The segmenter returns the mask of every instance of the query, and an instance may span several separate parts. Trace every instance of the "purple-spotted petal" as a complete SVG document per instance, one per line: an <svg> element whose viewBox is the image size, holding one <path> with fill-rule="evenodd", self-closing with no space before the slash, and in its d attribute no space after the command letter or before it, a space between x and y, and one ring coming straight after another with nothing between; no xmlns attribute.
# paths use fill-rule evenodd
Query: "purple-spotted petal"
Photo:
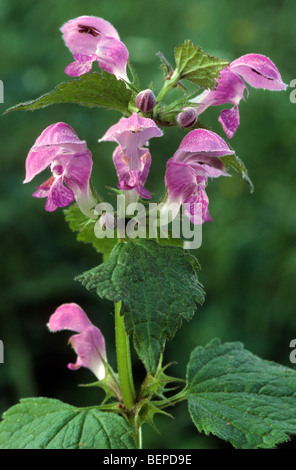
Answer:
<svg viewBox="0 0 296 470"><path fill-rule="evenodd" d="M209 213L208 207L209 203L208 197L205 190L204 185L201 184L197 186L195 195L184 202L184 212L190 220L194 225L201 224L206 221L213 221Z"/></svg>
<svg viewBox="0 0 296 470"><path fill-rule="evenodd" d="M145 148L144 151L144 152L141 157L141 164L142 162L141 171L139 176L139 180L142 185L144 185L148 176L151 163L151 156L149 150Z"/></svg>
<svg viewBox="0 0 296 470"><path fill-rule="evenodd" d="M128 186L128 188L132 187L126 183L130 181L130 172L127 159L125 158L123 150L121 146L118 146L113 153L113 160L117 173L117 174L119 181L118 185L119 189L127 189L127 188L122 186Z"/></svg>
<svg viewBox="0 0 296 470"><path fill-rule="evenodd" d="M57 208L58 207L66 207L74 201L74 195L71 189L65 186L63 182L63 176L59 176L61 177L56 178L49 191L49 193L45 208L46 210L51 212L54 210L53 207Z"/></svg>
<svg viewBox="0 0 296 470"><path fill-rule="evenodd" d="M141 169L138 175L138 182L135 188L138 194L143 198L147 199L151 199L151 195L148 190L143 186L146 182L147 176L148 176L151 163L151 156L149 150L145 149L142 149L145 151L141 157Z"/></svg>
<svg viewBox="0 0 296 470"><path fill-rule="evenodd" d="M135 188L140 197L147 199L151 199L151 195L147 189L140 183L139 182Z"/></svg>
<svg viewBox="0 0 296 470"><path fill-rule="evenodd" d="M234 106L233 108L224 110L222 111L218 120L221 124L225 133L229 139L232 138L237 129L239 125L240 120L239 115L239 111L238 106Z"/></svg>
<svg viewBox="0 0 296 470"><path fill-rule="evenodd" d="M62 176L56 178L54 177L50 178L37 188L37 191L33 193L33 197L42 198L47 197L46 205L45 206L45 210L51 212L55 211L59 207L64 207L70 204L74 199L74 195L72 191L68 187L64 186Z"/></svg>
<svg viewBox="0 0 296 470"><path fill-rule="evenodd" d="M55 203L53 199L49 196L51 195L49 193L45 206L45 210L48 212L54 212L58 207Z"/></svg>
<svg viewBox="0 0 296 470"><path fill-rule="evenodd" d="M127 159L121 146L118 146L115 150L113 154L113 159L116 169L119 181L118 185L119 189L124 190L130 190L135 189L140 196L146 198L151 198L150 194L144 187L149 172L149 168L151 163L151 157L149 151L146 149L141 149L140 162L140 170L130 170L129 164Z"/></svg>
<svg viewBox="0 0 296 470"><path fill-rule="evenodd" d="M277 91L286 89L287 85L283 83L280 73L274 63L267 57L262 54L247 54L235 60L229 65L229 69L240 76L253 87L267 89Z"/></svg>

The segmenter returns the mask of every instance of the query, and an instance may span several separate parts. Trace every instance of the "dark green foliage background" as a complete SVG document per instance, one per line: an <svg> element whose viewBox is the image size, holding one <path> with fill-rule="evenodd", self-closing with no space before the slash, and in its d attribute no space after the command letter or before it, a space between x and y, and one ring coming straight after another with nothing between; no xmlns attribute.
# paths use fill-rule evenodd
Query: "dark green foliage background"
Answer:
<svg viewBox="0 0 296 470"><path fill-rule="evenodd" d="M290 340L296 337L295 293L296 263L295 126L296 105L289 101L289 90L280 93L257 90L250 88L249 102L240 104L241 126L230 143L245 163L255 187L253 195L237 175L209 183L210 212L214 222L203 225L203 244L196 254L202 266L200 277L207 293L206 302L194 319L184 325L167 348L165 361L179 361L168 373L184 377L190 353L198 344L205 344L215 336L225 341L243 341L247 349L260 356L289 366ZM99 300L73 280L75 276L95 266L101 259L90 246L76 243L75 236L68 228L61 210L51 214L44 211L44 202L31 197L34 187L49 176L43 174L30 184L23 186L25 158L32 144L46 126L58 121L68 122L82 139L86 139L94 159L94 181L98 191L112 201L104 185L116 186L117 180L111 157L114 144L96 142L120 117L118 113L66 104L32 112L15 112L1 117L1 190L0 211L1 233L1 295L0 338L4 343L5 363L0 365L0 412L14 404L22 397L41 395L60 399L76 406L94 404L103 396L95 389L76 387L94 379L88 370L68 371L66 363L74 360L74 354L67 345L68 333L50 334L45 327L49 317L60 303L76 301L86 310L91 320L101 328L107 340L108 360L115 367L114 336L110 302ZM66 20L83 14L103 17L115 26L130 52L130 60L137 69L143 89L152 81L156 92L160 88L162 75L156 54L160 49L173 63L173 48L189 38L209 53L230 61L245 53L256 52L269 56L278 67L286 84L295 78L295 26L296 4L291 0L251 0L247 2L208 0L152 0L148 2L127 0L83 0L34 2L29 0L11 2L0 0L0 34L1 54L0 77L4 83L5 103L0 105L2 110L51 90L59 83L68 79L63 70L73 58L61 39L59 28ZM156 418L160 436L147 426L144 430L144 446L155 448L217 448L225 445L215 438L199 435L189 420L186 405L182 404L174 410L175 422L162 416ZM177 148L184 133L180 130L166 129L164 138L152 140L150 146L153 162L147 186L158 197L162 194L165 165ZM219 107L208 110L202 117L203 122L224 137L217 119L220 111ZM139 361L134 369L137 384L144 375Z"/></svg>

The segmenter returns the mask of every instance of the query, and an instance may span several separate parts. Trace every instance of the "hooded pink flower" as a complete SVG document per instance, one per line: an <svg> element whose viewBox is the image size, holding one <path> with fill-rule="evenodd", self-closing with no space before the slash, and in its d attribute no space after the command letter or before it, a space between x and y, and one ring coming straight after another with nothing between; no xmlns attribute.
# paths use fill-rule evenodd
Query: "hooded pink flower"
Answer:
<svg viewBox="0 0 296 470"><path fill-rule="evenodd" d="M238 127L240 121L238 105L244 97L245 92L248 97L248 89L243 80L255 88L261 88L276 91L285 90L287 86L282 81L279 71L270 59L260 54L247 54L234 61L227 67L220 72L220 78L216 80L218 84L214 90L206 90L191 101L200 104L196 109L199 115L209 107L228 103L233 104L233 107L222 111L218 120L221 124L228 138L232 138Z"/></svg>
<svg viewBox="0 0 296 470"><path fill-rule="evenodd" d="M129 118L121 118L117 124L113 125L99 141L114 141L119 144L113 154L113 159L117 172L119 180L118 187L124 190L130 190L135 189L139 195L145 198L151 198L150 194L144 187L148 175L151 162L151 156L149 150L143 145L147 145L148 140L153 137L158 137L162 136L162 131L156 125L152 119L140 117L135 111Z"/></svg>
<svg viewBox="0 0 296 470"><path fill-rule="evenodd" d="M46 128L38 138L33 146L30 150L26 160L26 177L23 183L28 183L38 174L49 167L52 173L51 177L38 187L33 196L39 198L47 197L45 209L51 212L57 209L57 207L64 207L70 204L75 198L82 212L91 217L92 213L89 211L97 204L92 194L89 183L92 167L92 160L91 153L87 148L86 142L80 140L72 128L65 123L59 122Z"/></svg>
<svg viewBox="0 0 296 470"><path fill-rule="evenodd" d="M81 307L75 303L70 303L59 306L49 320L48 326L51 332L66 330L74 331L79 333L70 337L69 341L78 356L75 364L69 363L67 367L71 370L77 370L82 366L90 369L100 381L105 377L105 368L102 359L107 363L107 360L104 337L99 329L92 324Z"/></svg>
<svg viewBox="0 0 296 470"><path fill-rule="evenodd" d="M180 206L184 203L185 213L190 219L193 224L198 224L212 220L209 213L208 208L209 201L205 189L209 178L214 178L222 175L229 176L226 172L220 157L234 153L227 145L223 139L213 132L203 129L197 129L188 133L182 141L178 149L172 158L168 160L165 178L165 182L168 192L168 197L167 204L175 203Z"/></svg>
<svg viewBox="0 0 296 470"><path fill-rule="evenodd" d="M74 77L79 76L88 72L92 69L92 62L97 61L100 68L114 75L119 79L121 78L127 81L126 67L129 55L126 46L120 41L119 36L115 28L108 22L101 18L90 16L82 16L75 19L70 20L61 27L65 43L72 53L75 61L66 67L65 72L69 75Z"/></svg>

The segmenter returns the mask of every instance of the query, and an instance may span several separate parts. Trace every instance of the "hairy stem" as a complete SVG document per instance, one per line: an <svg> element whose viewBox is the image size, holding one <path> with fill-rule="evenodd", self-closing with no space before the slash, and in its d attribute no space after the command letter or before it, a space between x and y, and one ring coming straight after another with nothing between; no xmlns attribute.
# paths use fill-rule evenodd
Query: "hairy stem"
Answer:
<svg viewBox="0 0 296 470"><path fill-rule="evenodd" d="M139 448L137 449L142 449L142 431L141 427L140 427L137 432L134 438L136 445Z"/></svg>
<svg viewBox="0 0 296 470"><path fill-rule="evenodd" d="M115 332L116 342L117 362L120 386L124 405L129 410L133 408L135 401L136 396L132 374L131 360L130 353L129 339L125 332L124 325L124 320L123 316L120 316L121 306L121 301L115 304Z"/></svg>
<svg viewBox="0 0 296 470"><path fill-rule="evenodd" d="M157 104L154 108L153 113L154 117L156 116L159 106L160 105L162 100L166 94L176 86L179 80L179 74L177 69L176 69L171 77L171 78L166 80L163 87L159 93L156 99L157 100Z"/></svg>

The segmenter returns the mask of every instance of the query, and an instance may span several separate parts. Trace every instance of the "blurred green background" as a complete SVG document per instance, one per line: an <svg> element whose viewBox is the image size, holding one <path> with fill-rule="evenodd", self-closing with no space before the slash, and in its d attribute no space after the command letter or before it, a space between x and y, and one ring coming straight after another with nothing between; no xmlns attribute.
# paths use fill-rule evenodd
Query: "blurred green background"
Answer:
<svg viewBox="0 0 296 470"><path fill-rule="evenodd" d="M242 341L248 349L266 359L275 360L289 367L290 340L296 337L295 290L296 271L295 218L296 199L295 184L296 169L295 146L296 105L289 101L289 89L285 92L271 92L249 88L249 99L240 105L241 125L230 143L247 166L255 187L252 196L238 175L210 182L208 192L213 223L203 224L203 244L196 254L202 266L200 277L207 293L206 302L190 323L186 323L167 347L164 362L179 361L168 372L184 377L190 352L198 344L204 345L216 336L225 341ZM115 367L112 305L99 299L73 280L74 276L96 265L100 260L91 247L78 243L66 224L61 210L51 213L44 212L44 201L31 197L35 186L49 176L43 174L31 184L23 185L25 158L30 148L43 129L54 122L63 121L71 125L81 139L86 139L94 160L94 182L99 192L109 198L105 185L116 186L117 180L111 157L115 145L96 142L120 117L119 113L98 109L89 109L68 104L31 112L15 112L1 117L1 189L0 212L1 234L1 295L0 338L4 343L5 363L0 365L0 413L17 402L20 397L39 395L58 398L75 405L95 404L103 395L95 389L79 388L77 384L91 382L94 378L88 370L69 371L65 365L76 356L67 343L69 333L50 334L45 326L50 315L61 303L74 301L80 304L105 335L109 362ZM5 103L1 105L2 112L14 104L34 98L54 88L57 83L68 80L63 70L73 58L63 42L58 28L67 20L82 15L95 15L110 21L117 29L129 50L131 62L137 70L143 90L152 81L156 93L161 85L162 75L156 53L161 50L173 64L173 48L188 38L209 53L231 61L245 53L256 52L270 57L280 70L284 82L288 84L295 76L295 29L296 3L291 0L251 0L247 2L208 0L149 0L112 0L32 1L13 2L0 0L1 78L4 84ZM175 420L163 416L155 417L160 435L146 425L144 429L144 448L226 448L230 446L215 438L198 434L187 414L186 403L172 410ZM150 147L153 163L146 186L158 197L162 194L165 165L177 148L184 134L181 130L167 129L162 139L152 139ZM202 115L202 121L225 138L217 119L221 109L215 106ZM138 361L133 369L138 383L143 376L142 365ZM293 439L287 446L296 448Z"/></svg>

